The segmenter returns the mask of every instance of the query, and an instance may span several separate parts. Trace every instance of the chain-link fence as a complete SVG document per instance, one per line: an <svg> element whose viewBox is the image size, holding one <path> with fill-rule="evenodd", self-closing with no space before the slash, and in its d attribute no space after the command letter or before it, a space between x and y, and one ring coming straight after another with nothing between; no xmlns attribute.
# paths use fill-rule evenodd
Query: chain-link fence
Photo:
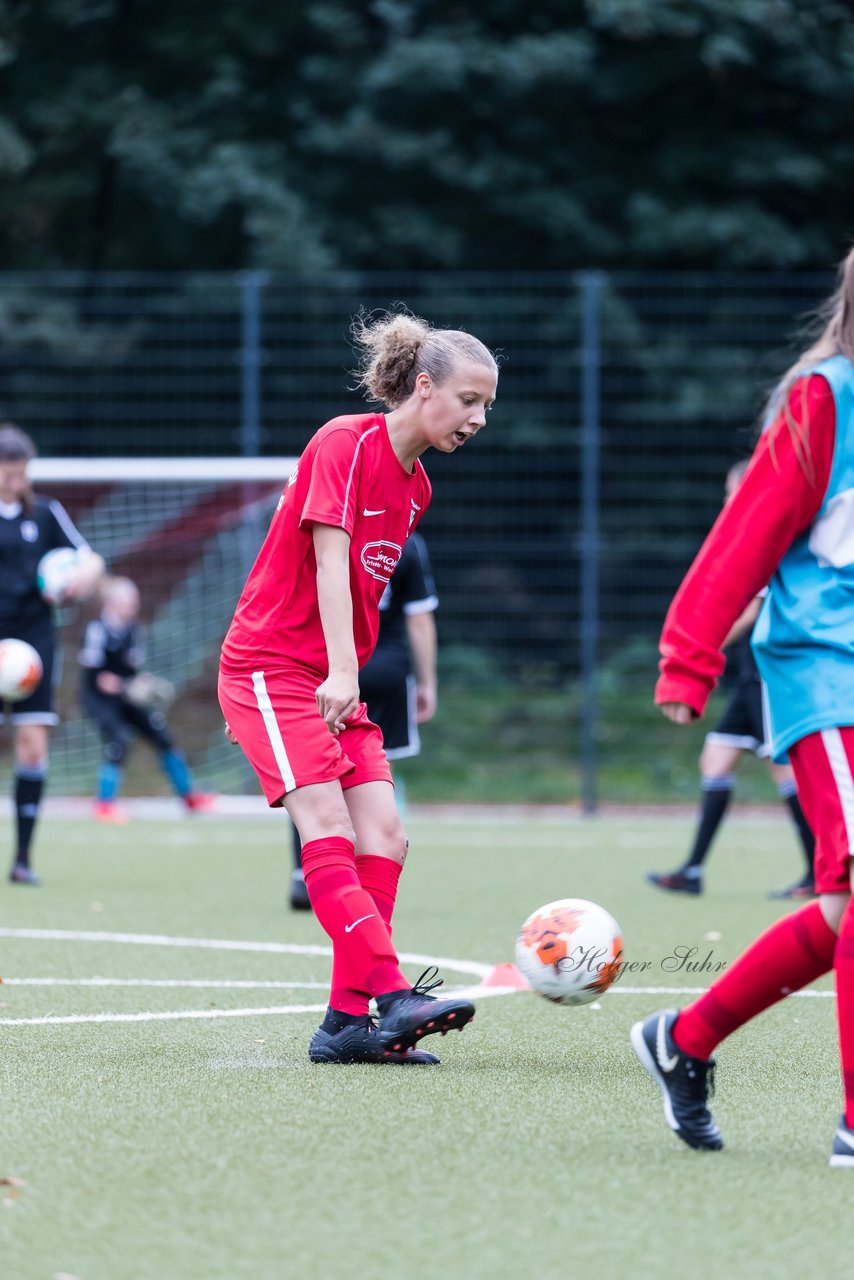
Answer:
<svg viewBox="0 0 854 1280"><path fill-rule="evenodd" d="M352 386L349 321L359 311L402 304L436 324L469 329L499 353L502 368L498 400L486 431L459 455L426 457L435 499L424 525L441 594L442 710L413 783L432 797L565 799L584 791L592 804L597 763L604 797L685 795L694 783L689 757L697 735L673 746L649 711L657 632L669 598L720 505L724 475L731 462L750 452L762 399L797 347L800 322L833 287L830 275L566 273L291 276L254 272L237 275L0 275L0 412L34 434L42 454L59 456L296 455L315 428L334 414L360 411Z"/></svg>

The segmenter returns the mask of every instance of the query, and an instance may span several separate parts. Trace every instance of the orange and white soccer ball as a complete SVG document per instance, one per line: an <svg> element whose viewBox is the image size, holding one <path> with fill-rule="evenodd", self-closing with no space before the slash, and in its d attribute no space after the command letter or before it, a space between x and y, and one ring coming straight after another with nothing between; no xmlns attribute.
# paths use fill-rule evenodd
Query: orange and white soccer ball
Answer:
<svg viewBox="0 0 854 1280"><path fill-rule="evenodd" d="M13 638L0 639L0 699L12 702L23 700L30 696L38 686L42 678L43 668L38 652L29 644L21 640Z"/></svg>
<svg viewBox="0 0 854 1280"><path fill-rule="evenodd" d="M518 968L536 993L554 1002L567 1005L580 1005L592 1002L604 993L619 976L623 952L620 926L606 909L588 900L574 898L551 902L534 911L523 923L516 944L515 957Z"/></svg>

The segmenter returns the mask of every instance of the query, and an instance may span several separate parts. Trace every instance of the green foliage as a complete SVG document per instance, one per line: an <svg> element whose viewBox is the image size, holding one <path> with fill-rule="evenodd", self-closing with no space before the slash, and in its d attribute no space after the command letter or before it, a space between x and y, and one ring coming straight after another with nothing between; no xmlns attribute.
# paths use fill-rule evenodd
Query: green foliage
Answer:
<svg viewBox="0 0 854 1280"><path fill-rule="evenodd" d="M836 0L585 0L545 0L531 7L499 0L482 7L416 0L315 0L285 7L255 0L212 7L203 0L51 0L33 5L0 2L0 70L5 112L0 118L0 266L150 268L566 268L591 263L607 266L828 266L851 238L848 178L854 158L850 124L854 87L854 13Z"/></svg>

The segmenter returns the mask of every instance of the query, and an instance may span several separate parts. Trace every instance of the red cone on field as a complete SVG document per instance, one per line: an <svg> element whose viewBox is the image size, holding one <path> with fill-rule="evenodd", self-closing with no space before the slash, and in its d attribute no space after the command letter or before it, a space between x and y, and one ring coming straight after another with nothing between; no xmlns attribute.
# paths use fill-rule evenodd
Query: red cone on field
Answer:
<svg viewBox="0 0 854 1280"><path fill-rule="evenodd" d="M480 987L504 987L522 990L530 990L530 985L516 966L510 962L495 965L489 975L482 980Z"/></svg>

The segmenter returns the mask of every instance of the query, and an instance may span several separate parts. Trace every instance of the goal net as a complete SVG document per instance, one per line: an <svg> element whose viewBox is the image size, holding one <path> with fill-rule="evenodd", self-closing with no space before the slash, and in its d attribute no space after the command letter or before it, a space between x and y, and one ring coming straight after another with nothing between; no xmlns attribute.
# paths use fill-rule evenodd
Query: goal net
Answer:
<svg viewBox="0 0 854 1280"><path fill-rule="evenodd" d="M29 468L36 491L60 500L91 547L105 558L108 572L133 578L141 592L141 620L146 640L145 669L172 682L177 694L167 718L178 747L188 756L197 788L225 793L256 792L258 783L240 751L226 742L216 692L219 649L244 583L296 458L277 457L262 459L226 458L153 459L36 459ZM62 658L57 676L56 701L60 722L51 739L51 791L56 794L93 794L101 753L97 728L82 715L79 703L80 675L78 656L85 626L98 609L95 602L57 611ZM124 794L169 794L169 788L147 743L139 742L129 754Z"/></svg>

